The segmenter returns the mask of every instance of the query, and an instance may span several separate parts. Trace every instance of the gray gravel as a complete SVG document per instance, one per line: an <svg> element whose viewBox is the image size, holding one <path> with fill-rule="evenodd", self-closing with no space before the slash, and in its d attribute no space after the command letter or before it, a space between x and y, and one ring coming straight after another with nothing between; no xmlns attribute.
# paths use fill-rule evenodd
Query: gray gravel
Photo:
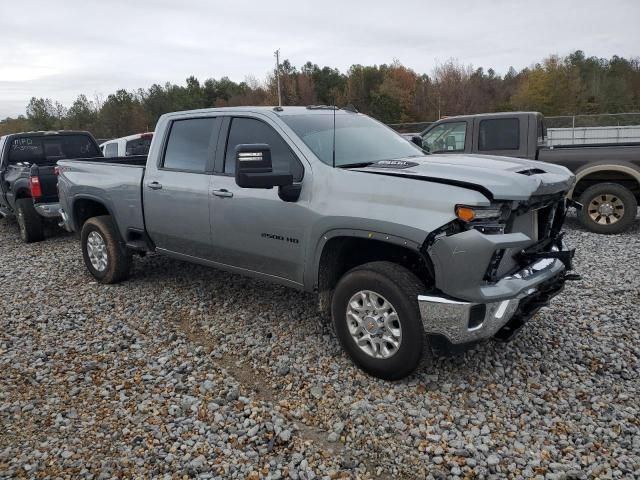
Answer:
<svg viewBox="0 0 640 480"><path fill-rule="evenodd" d="M627 234L605 237L582 231L571 217L567 241L579 248L577 263L583 281L569 284L564 294L536 316L513 343L484 343L459 358L438 358L435 364L403 381L391 383L368 377L352 365L342 352L325 319L316 314L314 296L157 256L136 260L132 279L116 287L95 284L86 272L75 237L55 231L45 243L21 245L15 224L0 219L0 477L63 478L164 477L308 479L329 478L632 478L640 476L640 319L640 224Z"/></svg>

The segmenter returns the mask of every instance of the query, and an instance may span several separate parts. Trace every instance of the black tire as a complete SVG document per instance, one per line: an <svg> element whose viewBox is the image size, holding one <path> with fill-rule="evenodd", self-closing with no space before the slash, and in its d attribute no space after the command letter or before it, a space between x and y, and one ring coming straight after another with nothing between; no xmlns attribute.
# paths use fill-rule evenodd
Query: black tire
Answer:
<svg viewBox="0 0 640 480"><path fill-rule="evenodd" d="M627 230L634 223L637 213L637 201L633 193L625 187L617 183L598 183L586 189L580 197L579 201L583 206L582 210L578 213L578 219L583 226L590 231L603 234L613 234L620 233ZM607 217L606 215L599 215L592 202L602 199L607 198L613 201L614 211L624 211L621 215L615 213ZM612 222L610 223L598 223L601 222Z"/></svg>
<svg viewBox="0 0 640 480"><path fill-rule="evenodd" d="M418 307L417 296L425 291L424 285L410 270L390 262L380 261L364 264L349 271L338 282L332 298L332 319L337 336L346 352L359 367L371 375L387 380L396 380L405 377L411 373L426 359L430 358L431 350L427 340ZM386 299L396 311L401 328L401 341L395 353L387 358L375 358L361 349L356 342L349 330L349 320L347 316L347 308L352 297L357 293L366 290L374 292Z"/></svg>
<svg viewBox="0 0 640 480"><path fill-rule="evenodd" d="M16 217L19 228L21 238L25 244L26 243L38 242L44 240L44 230L42 218L36 211L31 198L23 198L16 201Z"/></svg>
<svg viewBox="0 0 640 480"><path fill-rule="evenodd" d="M81 233L81 244L84 261L89 271L95 279L104 284L111 284L120 282L128 277L132 261L132 253L121 243L119 234L110 216L105 215L91 218L84 223ZM90 256L88 243L90 236L95 231L97 235L91 236L92 240L97 239L101 239L105 246L104 251L106 253L105 266L97 268L92 262Z"/></svg>

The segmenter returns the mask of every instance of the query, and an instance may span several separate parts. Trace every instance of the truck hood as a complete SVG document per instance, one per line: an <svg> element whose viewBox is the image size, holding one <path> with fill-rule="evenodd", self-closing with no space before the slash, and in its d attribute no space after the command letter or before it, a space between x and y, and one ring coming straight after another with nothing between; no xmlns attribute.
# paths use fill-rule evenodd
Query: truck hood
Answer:
<svg viewBox="0 0 640 480"><path fill-rule="evenodd" d="M507 157L479 155L434 154L433 155L377 162L368 166L351 170L369 173L394 176L454 185L479 191L492 200L526 200L534 196L554 194L569 191L575 181L574 175L565 167L537 161Z"/></svg>

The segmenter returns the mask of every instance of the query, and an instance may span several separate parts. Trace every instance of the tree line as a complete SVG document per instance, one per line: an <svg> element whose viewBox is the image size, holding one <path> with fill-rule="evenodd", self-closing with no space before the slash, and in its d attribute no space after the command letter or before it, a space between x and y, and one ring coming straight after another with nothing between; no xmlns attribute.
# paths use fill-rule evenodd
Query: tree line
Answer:
<svg viewBox="0 0 640 480"><path fill-rule="evenodd" d="M587 56L579 50L564 57L553 55L530 67L517 71L513 67L503 76L490 69L476 68L451 60L436 66L431 75L417 73L398 62L373 66L353 65L345 73L328 66L321 67L309 62L298 68L286 60L280 65L281 96L284 105L334 104L341 106L350 105L387 123L432 121L445 116L498 111L529 110L542 111L546 116L627 112L640 112L640 57L625 59L616 55L608 59ZM226 77L201 81L191 75L183 85L168 83L134 91L120 90L105 97L98 95L91 98L82 93L69 107L49 98L33 97L26 108L26 115L0 121L0 134L29 130L80 129L91 131L98 138L117 137L153 129L159 116L166 112L211 107L278 104L275 71L262 82L251 76L239 84Z"/></svg>

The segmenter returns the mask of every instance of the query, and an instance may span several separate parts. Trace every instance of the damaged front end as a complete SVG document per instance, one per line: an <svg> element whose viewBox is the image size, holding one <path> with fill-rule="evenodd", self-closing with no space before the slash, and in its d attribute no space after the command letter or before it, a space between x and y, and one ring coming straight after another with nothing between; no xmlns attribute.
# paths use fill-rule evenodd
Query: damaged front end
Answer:
<svg viewBox="0 0 640 480"><path fill-rule="evenodd" d="M430 235L423 246L423 250L432 260L437 291L418 298L426 333L445 337L451 344L462 344L492 337L507 341L540 309L562 290L565 281L578 278L568 273L572 269L573 249L568 249L563 240L562 227L569 202L562 193L536 197L526 202L497 203L483 211L456 211L458 218Z"/></svg>

